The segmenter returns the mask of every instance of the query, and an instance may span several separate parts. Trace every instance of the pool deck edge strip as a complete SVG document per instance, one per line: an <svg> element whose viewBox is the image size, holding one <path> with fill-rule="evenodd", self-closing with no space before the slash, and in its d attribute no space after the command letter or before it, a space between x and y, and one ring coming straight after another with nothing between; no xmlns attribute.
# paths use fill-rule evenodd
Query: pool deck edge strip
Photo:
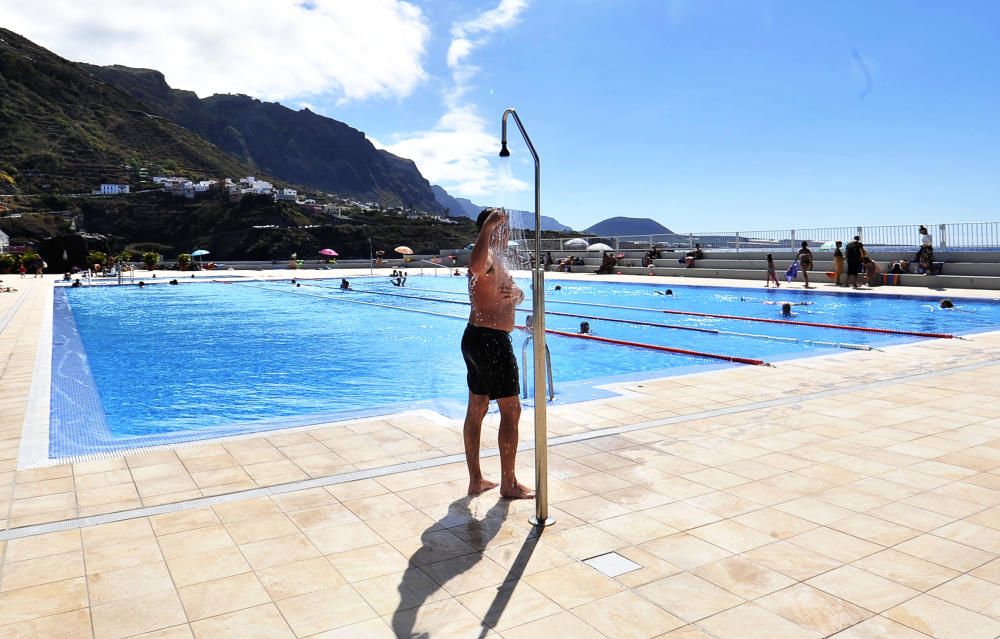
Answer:
<svg viewBox="0 0 1000 639"><path fill-rule="evenodd" d="M2 335L7 326L16 314L19 308L28 297L33 289L24 289L19 291L18 298L0 319L0 335Z"/></svg>
<svg viewBox="0 0 1000 639"><path fill-rule="evenodd" d="M463 453L407 462L335 475L199 498L178 502L15 528L0 531L0 542L48 533L83 528L108 523L200 508L247 499L277 495L312 488L329 486L462 462L466 459ZM1000 360L992 359L975 363L928 372L897 377L881 381L799 395L739 406L711 410L689 415L681 415L655 420L550 438L547 444L554 446L573 443L673 424L775 407L854 392L944 376L998 365ZM481 450L480 458L499 457L499 448ZM533 444L523 444L518 447L518 453L533 450Z"/></svg>
<svg viewBox="0 0 1000 639"><path fill-rule="evenodd" d="M18 466L42 463L48 460L49 442L51 381L52 377L53 315L54 287L43 287L42 315L35 361L21 436L18 457Z"/></svg>

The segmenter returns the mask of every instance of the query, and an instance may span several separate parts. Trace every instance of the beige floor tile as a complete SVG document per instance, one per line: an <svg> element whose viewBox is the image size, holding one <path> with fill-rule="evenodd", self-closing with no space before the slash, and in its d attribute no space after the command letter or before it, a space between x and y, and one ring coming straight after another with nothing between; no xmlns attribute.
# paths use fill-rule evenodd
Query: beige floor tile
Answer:
<svg viewBox="0 0 1000 639"><path fill-rule="evenodd" d="M498 585L511 577L509 572L485 556L477 553L423 566L421 570L442 586L444 590L453 596L457 596L480 589Z"/></svg>
<svg viewBox="0 0 1000 639"><path fill-rule="evenodd" d="M418 568L411 568L405 571L393 573L354 583L354 588L379 615L387 615L394 611L412 608L449 598L451 596L429 577ZM496 589L486 589L495 594Z"/></svg>
<svg viewBox="0 0 1000 639"><path fill-rule="evenodd" d="M222 525L213 526L164 535L157 538L164 556L168 559L235 547L235 543L226 528Z"/></svg>
<svg viewBox="0 0 1000 639"><path fill-rule="evenodd" d="M683 502L677 502L646 510L644 514L654 518L676 529L681 531L709 524L720 520L719 516L704 510Z"/></svg>
<svg viewBox="0 0 1000 639"><path fill-rule="evenodd" d="M0 593L0 626L21 622L87 607L85 581L83 577L69 579Z"/></svg>
<svg viewBox="0 0 1000 639"><path fill-rule="evenodd" d="M698 567L692 571L695 575L747 600L751 600L766 595L794 584L795 580L775 571L754 563L741 556L735 556Z"/></svg>
<svg viewBox="0 0 1000 639"><path fill-rule="evenodd" d="M328 486L324 489L329 493L342 502L350 501L380 495L389 492L389 489L374 479L366 479ZM379 478L384 480L388 480L399 476L398 475Z"/></svg>
<svg viewBox="0 0 1000 639"><path fill-rule="evenodd" d="M76 610L7 625L0 627L0 639L88 639L93 637L90 611L86 607Z"/></svg>
<svg viewBox="0 0 1000 639"><path fill-rule="evenodd" d="M854 561L862 557L878 552L883 549L881 546L825 527L821 527L788 539L788 542L831 557L846 563Z"/></svg>
<svg viewBox="0 0 1000 639"><path fill-rule="evenodd" d="M733 521L765 533L775 540L785 539L815 529L819 524L783 512L774 508L765 508L734 517Z"/></svg>
<svg viewBox="0 0 1000 639"><path fill-rule="evenodd" d="M238 544L247 544L294 534L299 531L286 514L274 514L272 515L265 515L251 519L247 519L228 522L225 526L233 540Z"/></svg>
<svg viewBox="0 0 1000 639"><path fill-rule="evenodd" d="M414 565L421 566L477 552L473 547L449 531L442 530L423 534L419 537L414 537L393 541L392 545Z"/></svg>
<svg viewBox="0 0 1000 639"><path fill-rule="evenodd" d="M179 588L178 592L189 621L194 621L270 602L270 598L255 575L251 573L247 573Z"/></svg>
<svg viewBox="0 0 1000 639"><path fill-rule="evenodd" d="M701 620L698 625L712 633L712 636L721 639L812 639L818 639L821 635L751 603L747 603Z"/></svg>
<svg viewBox="0 0 1000 639"><path fill-rule="evenodd" d="M933 531L934 536L941 537L994 554L1000 553L1000 530L998 530L964 520L955 522Z"/></svg>
<svg viewBox="0 0 1000 639"><path fill-rule="evenodd" d="M926 594L904 603L886 612L885 616L904 625L939 639L984 639L996 637L1000 632L1000 622L964 609Z"/></svg>
<svg viewBox="0 0 1000 639"><path fill-rule="evenodd" d="M640 548L656 556L681 569L689 570L701 565L722 559L733 554L728 551L686 533L679 533L639 545Z"/></svg>
<svg viewBox="0 0 1000 639"><path fill-rule="evenodd" d="M898 502L873 509L866 514L923 532L927 532L953 522L954 518Z"/></svg>
<svg viewBox="0 0 1000 639"><path fill-rule="evenodd" d="M880 613L920 594L918 591L852 566L844 566L809 580L807 584L868 610Z"/></svg>
<svg viewBox="0 0 1000 639"><path fill-rule="evenodd" d="M511 581L494 588L486 588L468 593L456 598L459 602L487 627L502 632L510 628L518 626L562 612L558 605L525 583Z"/></svg>
<svg viewBox="0 0 1000 639"><path fill-rule="evenodd" d="M155 536L147 518L139 518L91 527L86 527L81 530L84 549L88 549L117 544L136 539L151 539Z"/></svg>
<svg viewBox="0 0 1000 639"><path fill-rule="evenodd" d="M550 544L573 558L581 560L616 550L629 545L627 542L611 534L592 525L583 525L547 534L546 542Z"/></svg>
<svg viewBox="0 0 1000 639"><path fill-rule="evenodd" d="M996 555L929 534L925 534L897 545L895 549L901 552L957 570L965 572L978 567L994 559Z"/></svg>
<svg viewBox="0 0 1000 639"><path fill-rule="evenodd" d="M371 619L340 628L320 633L313 636L309 639L397 639L396 635L385 621L381 619Z"/></svg>
<svg viewBox="0 0 1000 639"><path fill-rule="evenodd" d="M573 608L624 590L622 586L612 579L581 563L572 563L528 576L523 579L529 585L565 609Z"/></svg>
<svg viewBox="0 0 1000 639"><path fill-rule="evenodd" d="M363 522L357 521L350 523L306 530L305 534L319 550L325 554L331 554L383 543L384 539Z"/></svg>
<svg viewBox="0 0 1000 639"><path fill-rule="evenodd" d="M963 575L931 590L928 594L959 606L991 617L1000 621L1000 586L969 575Z"/></svg>
<svg viewBox="0 0 1000 639"><path fill-rule="evenodd" d="M536 537L531 537L521 542L512 543L488 548L484 554L499 565L513 574L524 576L537 573L574 562L574 559L545 542Z"/></svg>
<svg viewBox="0 0 1000 639"><path fill-rule="evenodd" d="M262 497L213 505L212 508L220 519L226 523L280 514L281 510L273 500L267 497Z"/></svg>
<svg viewBox="0 0 1000 639"><path fill-rule="evenodd" d="M83 553L79 550L71 552L12 563L8 563L3 567L2 582L2 591L8 591L54 582L61 581L84 575Z"/></svg>
<svg viewBox="0 0 1000 639"><path fill-rule="evenodd" d="M193 510L188 510L151 517L149 520L156 535L162 536L194 529L214 526L220 522L214 511L208 508Z"/></svg>
<svg viewBox="0 0 1000 639"><path fill-rule="evenodd" d="M826 525L833 522L854 515L853 511L809 497L802 497L798 499L773 506L778 510L821 525Z"/></svg>
<svg viewBox="0 0 1000 639"><path fill-rule="evenodd" d="M826 636L854 625L871 616L872 613L804 584L799 584L759 599L754 603L793 622Z"/></svg>
<svg viewBox="0 0 1000 639"><path fill-rule="evenodd" d="M155 563L164 561L159 545L155 538L136 539L109 546L102 546L84 551L85 567L88 574L92 574L111 571L147 563Z"/></svg>
<svg viewBox="0 0 1000 639"><path fill-rule="evenodd" d="M305 594L319 590L334 588L346 584L345 580L326 558L316 558L274 567L258 571L257 576L270 596L274 601Z"/></svg>
<svg viewBox="0 0 1000 639"><path fill-rule="evenodd" d="M720 547L733 553L741 553L770 543L774 541L771 536L749 527L731 520L722 521L689 530L689 534Z"/></svg>
<svg viewBox="0 0 1000 639"><path fill-rule="evenodd" d="M630 513L628 509L597 495L593 495L560 503L561 509L576 517L590 522L594 522L624 515Z"/></svg>
<svg viewBox="0 0 1000 639"><path fill-rule="evenodd" d="M591 626L606 636L624 639L649 639L682 626L686 623L634 593L626 591L576 608L573 612Z"/></svg>
<svg viewBox="0 0 1000 639"><path fill-rule="evenodd" d="M410 504L394 494L386 494L344 502L345 506L363 520L379 518L410 511L414 509Z"/></svg>
<svg viewBox="0 0 1000 639"><path fill-rule="evenodd" d="M161 563L149 563L113 571L88 575L87 581L88 591L91 606L96 606L124 599L133 598L175 588L165 564Z"/></svg>
<svg viewBox="0 0 1000 639"><path fill-rule="evenodd" d="M926 591L957 576L959 572L931 562L892 549L889 549L862 559L852 565L905 586L921 591Z"/></svg>
<svg viewBox="0 0 1000 639"><path fill-rule="evenodd" d="M832 636L832 639L927 639L928 635L923 634L903 625L881 616L875 616Z"/></svg>
<svg viewBox="0 0 1000 639"><path fill-rule="evenodd" d="M676 616L688 622L693 622L744 603L743 599L690 573L680 573L637 588L636 592Z"/></svg>
<svg viewBox="0 0 1000 639"><path fill-rule="evenodd" d="M597 527L619 539L626 541L630 544L635 545L650 541L678 532L677 530L660 521L640 512L635 512L594 523Z"/></svg>
<svg viewBox="0 0 1000 639"><path fill-rule="evenodd" d="M503 633L504 639L541 639L554 636L570 636L576 639L602 639L603 635L598 632L577 617L566 611L558 614L538 620L507 630Z"/></svg>
<svg viewBox="0 0 1000 639"><path fill-rule="evenodd" d="M408 568L408 558L402 554L390 544L384 543L350 551L328 555L329 561L348 582L352 583L388 574L402 571Z"/></svg>
<svg viewBox="0 0 1000 639"><path fill-rule="evenodd" d="M112 603L96 606L91 609L95 639L119 639L183 624L187 621L177 593L173 590L169 590L139 597L120 600Z"/></svg>
<svg viewBox="0 0 1000 639"><path fill-rule="evenodd" d="M376 617L376 613L368 606L360 595L350 586L342 586L337 588L324 590L279 601L277 605L287 623L298 637L304 637L353 624Z"/></svg>
<svg viewBox="0 0 1000 639"><path fill-rule="evenodd" d="M82 546L80 530L68 530L11 540L7 542L6 557L6 562L16 562L81 550Z"/></svg>
<svg viewBox="0 0 1000 639"><path fill-rule="evenodd" d="M629 588L633 588L653 582L682 571L678 567L645 551L638 547L633 546L620 549L616 552L640 565L639 569L617 576L616 580Z"/></svg>
<svg viewBox="0 0 1000 639"><path fill-rule="evenodd" d="M367 520L365 524L374 531L384 540L393 541L421 535L426 532L431 532L442 529L436 522L421 511L414 511L391 516Z"/></svg>
<svg viewBox="0 0 1000 639"><path fill-rule="evenodd" d="M603 495L606 499L631 510L645 510L670 503L671 498L642 485L636 485L612 491ZM646 469L652 472L659 472L647 466L639 466L635 468ZM554 498L550 488L550 499Z"/></svg>
<svg viewBox="0 0 1000 639"><path fill-rule="evenodd" d="M301 534L296 534L244 545L239 548L243 555L254 570L258 570L320 556L320 552L307 537Z"/></svg>
<svg viewBox="0 0 1000 639"><path fill-rule="evenodd" d="M228 639L232 638L247 639L292 639L296 637L274 604L266 604L197 621L192 622L191 626L196 639Z"/></svg>
<svg viewBox="0 0 1000 639"><path fill-rule="evenodd" d="M249 572L250 568L239 549L235 547L229 547L191 555L187 555L170 559L166 562L175 585L179 588Z"/></svg>
<svg viewBox="0 0 1000 639"><path fill-rule="evenodd" d="M991 582L1000 585L1000 559L996 559L970 572L969 574Z"/></svg>
<svg viewBox="0 0 1000 639"><path fill-rule="evenodd" d="M920 535L920 531L912 529L881 519L862 514L858 514L829 524L830 528L843 532L864 540L884 546L892 546Z"/></svg>

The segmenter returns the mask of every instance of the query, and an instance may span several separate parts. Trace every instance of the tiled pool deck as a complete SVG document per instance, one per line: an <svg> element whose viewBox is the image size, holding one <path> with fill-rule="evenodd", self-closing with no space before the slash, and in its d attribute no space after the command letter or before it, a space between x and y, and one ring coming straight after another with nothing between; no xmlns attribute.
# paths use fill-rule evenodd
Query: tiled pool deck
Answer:
<svg viewBox="0 0 1000 639"><path fill-rule="evenodd" d="M622 385L627 396L549 409L549 435L563 442L550 447L550 490L555 526L536 537L526 521L534 504L501 501L495 493L464 499L465 464L441 458L461 453L461 423L420 412L155 452L18 471L16 467L47 288L53 281L2 277L22 292L0 295L0 532L0 637L282 638L498 637L749 638L817 637L974 639L1000 636L1000 337L999 333L783 362L774 368L746 367ZM582 561L614 550L642 567L615 577L606 576ZM95 525L76 519L182 502L173 512ZM31 526L69 520L62 531L20 536ZM428 468L387 474L379 468L422 460ZM533 457L527 450L519 457L521 480L531 481ZM489 416L483 448L495 446L497 417ZM521 440L531 446L532 415L522 417ZM996 292L951 291L934 295L996 297ZM367 469L375 476L351 482L343 478ZM190 502L217 495L231 495L224 503ZM318 479L261 495L264 488ZM927 290L891 289L894 294L928 294ZM489 456L485 467L495 475L498 459ZM694 282L661 278L668 287ZM732 286L760 286L758 282L724 282ZM287 271L253 275L288 278Z"/></svg>

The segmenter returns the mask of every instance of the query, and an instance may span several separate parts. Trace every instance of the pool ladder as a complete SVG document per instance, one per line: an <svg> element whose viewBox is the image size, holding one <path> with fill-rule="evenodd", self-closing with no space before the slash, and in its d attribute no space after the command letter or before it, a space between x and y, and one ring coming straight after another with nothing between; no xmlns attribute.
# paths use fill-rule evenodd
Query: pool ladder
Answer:
<svg viewBox="0 0 1000 639"><path fill-rule="evenodd" d="M529 334L522 346L521 370L522 376L522 398L526 399L528 396L528 359L527 350L529 346L533 341L533 337ZM545 350L545 355L547 374L547 383L550 401L554 400L554 389L552 372L551 357L549 349L546 343Z"/></svg>

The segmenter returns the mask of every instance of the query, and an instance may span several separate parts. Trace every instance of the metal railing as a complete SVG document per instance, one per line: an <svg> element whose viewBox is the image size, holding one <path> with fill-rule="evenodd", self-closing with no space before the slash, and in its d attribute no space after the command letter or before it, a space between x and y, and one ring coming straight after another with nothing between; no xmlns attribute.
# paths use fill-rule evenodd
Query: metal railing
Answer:
<svg viewBox="0 0 1000 639"><path fill-rule="evenodd" d="M614 251L661 249L691 249L698 243L703 250L745 252L793 251L799 249L804 240L813 248L839 240L846 244L855 236L859 236L866 249L872 251L894 251L915 249L920 242L919 225L887 225L883 226L867 226L747 231L656 234L619 236L589 236L582 238L542 239L542 251L563 252L586 249L587 245L605 244ZM935 251L1000 251L1000 222L940 224L927 227L933 239Z"/></svg>

